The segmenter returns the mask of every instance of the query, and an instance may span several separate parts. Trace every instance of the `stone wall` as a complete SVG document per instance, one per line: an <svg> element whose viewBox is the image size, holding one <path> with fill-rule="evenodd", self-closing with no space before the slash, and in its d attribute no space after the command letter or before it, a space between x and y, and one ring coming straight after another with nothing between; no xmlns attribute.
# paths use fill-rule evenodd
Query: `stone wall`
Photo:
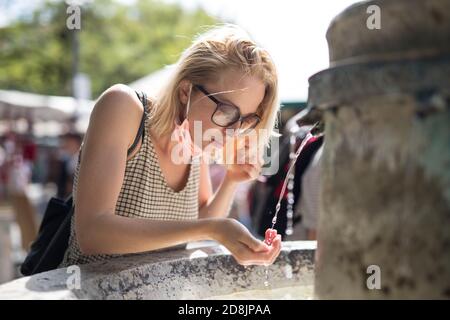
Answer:
<svg viewBox="0 0 450 320"><path fill-rule="evenodd" d="M196 248L171 250L133 255L80 266L80 285L76 288L77 282L73 281L76 270L72 267L59 269L16 280L0 286L0 299L201 299L248 290L264 289L266 267L262 266L243 267L237 264L234 259L223 246L211 245L203 246L202 244ZM268 267L269 281L271 288L278 288L313 284L314 255L316 245L315 241L299 241L295 242L284 242L280 255L274 264Z"/></svg>

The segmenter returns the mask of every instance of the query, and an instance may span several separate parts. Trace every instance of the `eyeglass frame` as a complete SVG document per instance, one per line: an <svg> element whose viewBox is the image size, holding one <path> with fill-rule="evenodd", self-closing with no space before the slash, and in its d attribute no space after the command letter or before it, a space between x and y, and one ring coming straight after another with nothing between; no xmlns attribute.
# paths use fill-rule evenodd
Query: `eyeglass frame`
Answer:
<svg viewBox="0 0 450 320"><path fill-rule="evenodd" d="M243 121L244 120L252 117L256 117L257 121L255 125L252 127L244 130L243 133L247 133L252 131L259 124L261 120L260 116L256 113L249 114L245 116L242 116L240 109L236 105L229 103L225 103L221 101L216 98L210 93L201 85L194 85L194 89L195 88L201 91L206 96L216 104L216 107L214 111L211 116L211 121L216 125L224 128L228 128L232 126L238 122L240 122L239 129L241 128ZM239 114L239 118L230 124L225 126L217 123L213 119L215 114L219 108L219 105L227 105L236 108Z"/></svg>

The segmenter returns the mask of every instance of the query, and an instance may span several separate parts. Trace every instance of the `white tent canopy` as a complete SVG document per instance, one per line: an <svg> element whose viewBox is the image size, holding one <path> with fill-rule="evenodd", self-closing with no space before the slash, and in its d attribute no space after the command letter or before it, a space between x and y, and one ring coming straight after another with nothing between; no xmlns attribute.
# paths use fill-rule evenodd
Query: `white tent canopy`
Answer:
<svg viewBox="0 0 450 320"><path fill-rule="evenodd" d="M135 90L139 91L143 91L151 95L155 95L163 85L167 82L175 68L175 65L167 65L161 69L150 74L133 82L128 84L128 86Z"/></svg>
<svg viewBox="0 0 450 320"><path fill-rule="evenodd" d="M50 96L11 90L0 90L0 119L4 120L9 119L30 118L36 121L64 121L68 120L75 115L82 116L90 113L93 107L94 102L90 100L77 100L72 97L62 96Z"/></svg>
<svg viewBox="0 0 450 320"><path fill-rule="evenodd" d="M85 132L87 128L90 114L94 105L94 101L88 100L77 100L72 97L62 96L50 96L11 90L0 90L0 133L8 131L10 120L15 123L14 129L20 132L24 132L28 130L24 119L30 119L33 123L33 133L37 136L52 136L60 134L67 128L67 123L76 116L75 128L80 132Z"/></svg>

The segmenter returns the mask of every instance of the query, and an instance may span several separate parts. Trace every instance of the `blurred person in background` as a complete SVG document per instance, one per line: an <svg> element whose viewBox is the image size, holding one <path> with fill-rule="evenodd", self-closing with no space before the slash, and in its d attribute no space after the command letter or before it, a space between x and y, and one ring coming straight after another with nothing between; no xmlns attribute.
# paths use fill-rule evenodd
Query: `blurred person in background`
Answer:
<svg viewBox="0 0 450 320"><path fill-rule="evenodd" d="M79 133L70 132L61 136L61 147L59 155L59 170L57 180L57 197L64 199L72 193L72 188L75 171L77 164L79 151L82 141L82 137Z"/></svg>
<svg viewBox="0 0 450 320"><path fill-rule="evenodd" d="M28 171L33 172L35 162L37 158L37 146L34 140L34 138L32 134L29 133L24 136L23 141L22 149L23 159L25 165L28 166ZM32 176L31 175L30 182L32 178Z"/></svg>
<svg viewBox="0 0 450 320"><path fill-rule="evenodd" d="M321 186L321 161L323 149L322 141L317 141L316 146L317 150L315 150L311 160L301 178L301 192L298 198L295 208L295 217L301 217L299 223L295 224L293 235L288 237L288 240L317 240L317 228L318 224Z"/></svg>
<svg viewBox="0 0 450 320"><path fill-rule="evenodd" d="M19 226L21 234L22 247L24 251L28 251L29 247L34 240L37 234L37 230L36 211L28 196L28 186L31 181L31 167L23 158L23 150L17 149L14 154L9 169L7 180L7 193L12 205L16 220Z"/></svg>
<svg viewBox="0 0 450 320"><path fill-rule="evenodd" d="M1 143L0 145L0 203L5 200L6 196L6 181L7 183L6 176L6 152Z"/></svg>

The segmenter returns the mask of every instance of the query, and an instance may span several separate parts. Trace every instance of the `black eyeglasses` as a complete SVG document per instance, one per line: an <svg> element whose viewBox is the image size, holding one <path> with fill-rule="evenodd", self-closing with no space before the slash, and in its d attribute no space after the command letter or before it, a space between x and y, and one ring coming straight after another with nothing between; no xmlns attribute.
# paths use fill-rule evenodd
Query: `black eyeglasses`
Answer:
<svg viewBox="0 0 450 320"><path fill-rule="evenodd" d="M211 117L211 121L218 126L223 127L230 128L238 130L238 134L246 134L252 131L258 124L262 119L255 113L244 116L241 115L240 110L237 106L227 103L222 102L217 99L208 92L203 86L199 85L195 85L193 86L203 93L216 104L216 108Z"/></svg>

